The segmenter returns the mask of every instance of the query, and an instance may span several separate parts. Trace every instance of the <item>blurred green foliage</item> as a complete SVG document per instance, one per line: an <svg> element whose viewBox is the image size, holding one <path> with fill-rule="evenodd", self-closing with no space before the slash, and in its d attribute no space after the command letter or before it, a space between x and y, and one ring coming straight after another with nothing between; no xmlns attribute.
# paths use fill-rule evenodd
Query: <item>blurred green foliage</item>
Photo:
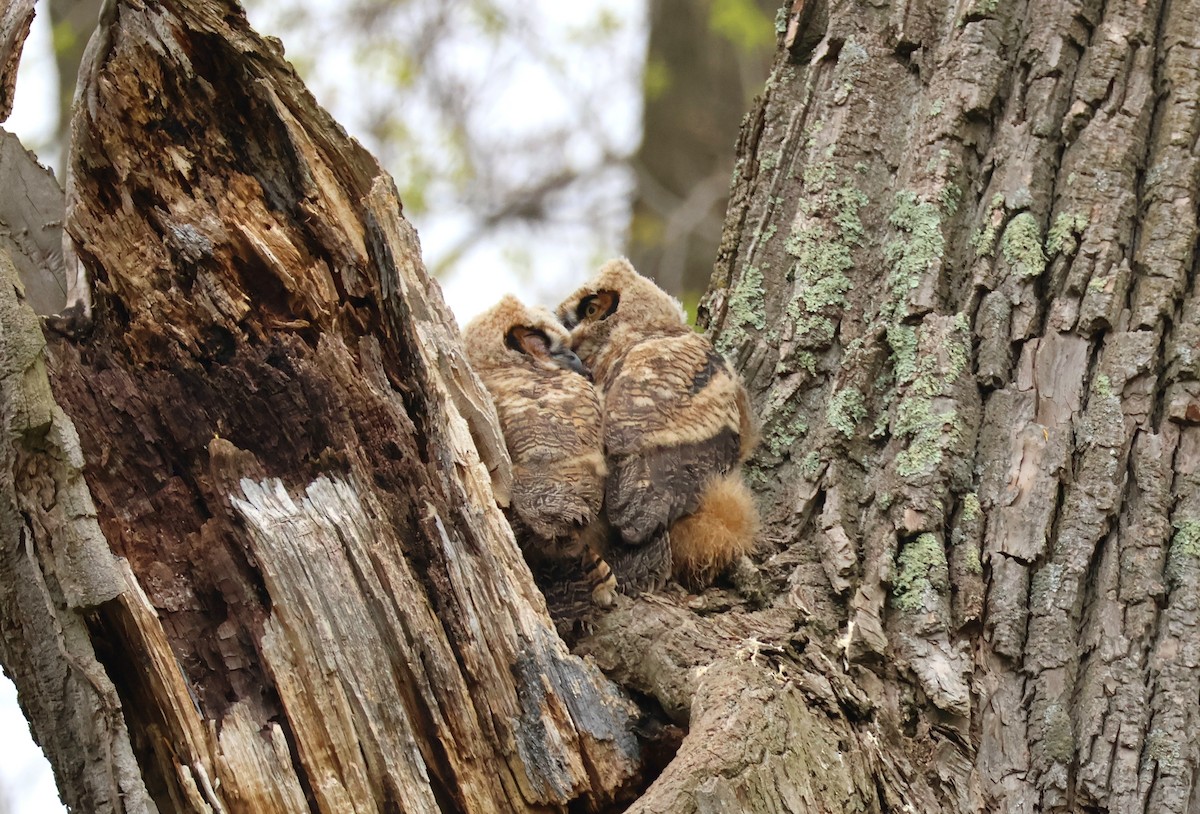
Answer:
<svg viewBox="0 0 1200 814"><path fill-rule="evenodd" d="M752 53L759 49L773 47L776 35L774 22L762 10L754 0L712 0L709 18L709 27L713 33L724 38L745 53Z"/></svg>

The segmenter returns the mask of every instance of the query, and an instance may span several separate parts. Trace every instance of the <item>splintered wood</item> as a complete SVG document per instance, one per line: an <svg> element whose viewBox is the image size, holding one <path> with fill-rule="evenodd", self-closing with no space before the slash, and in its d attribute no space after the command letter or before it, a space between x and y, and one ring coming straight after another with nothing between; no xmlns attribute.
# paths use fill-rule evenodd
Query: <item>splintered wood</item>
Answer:
<svg viewBox="0 0 1200 814"><path fill-rule="evenodd" d="M595 667L569 654L557 636L493 494L506 501L509 465L490 402L464 360L449 313L420 261L418 245L390 178L315 104L273 43L251 33L239 9L223 3L187 2L170 6L119 4L105 29L77 109L67 228L93 282L95 308L92 332L78 342L57 338L45 352L55 395L77 427L99 528L123 563L110 593L85 603L72 593L70 562L60 569L69 601L89 605L103 673L111 678L149 794L162 810L209 812L539 811L594 810L611 805L638 783L641 755L632 727L636 709Z"/></svg>

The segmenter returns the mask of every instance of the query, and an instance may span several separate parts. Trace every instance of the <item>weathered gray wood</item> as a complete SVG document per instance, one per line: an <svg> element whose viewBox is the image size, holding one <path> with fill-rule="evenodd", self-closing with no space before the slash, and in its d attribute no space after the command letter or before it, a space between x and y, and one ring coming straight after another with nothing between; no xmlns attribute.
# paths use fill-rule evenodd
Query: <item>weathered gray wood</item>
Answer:
<svg viewBox="0 0 1200 814"><path fill-rule="evenodd" d="M34 0L9 0L0 11L0 122L6 121L12 110L14 99L17 70L24 44L34 17Z"/></svg>
<svg viewBox="0 0 1200 814"><path fill-rule="evenodd" d="M32 154L25 150L16 136L0 128L0 187L7 191L0 199L0 240L5 246L18 274L23 299L40 315L50 315L62 310L67 300L62 258L63 193L51 172L40 165Z"/></svg>
<svg viewBox="0 0 1200 814"><path fill-rule="evenodd" d="M86 617L121 591L125 583L96 522L95 510L82 475L84 463L74 426L53 399L43 358L44 341L37 316L18 294L22 288L6 246L0 245L0 418L0 620L0 661L18 688L21 706L53 767L63 801L75 810L101 812L155 812L134 756L116 688L97 659Z"/></svg>

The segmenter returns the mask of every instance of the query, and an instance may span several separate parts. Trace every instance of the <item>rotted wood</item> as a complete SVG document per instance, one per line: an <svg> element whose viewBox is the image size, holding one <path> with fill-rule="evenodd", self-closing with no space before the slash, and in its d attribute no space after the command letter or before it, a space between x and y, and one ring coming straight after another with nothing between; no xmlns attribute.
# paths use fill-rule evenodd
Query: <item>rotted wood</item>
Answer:
<svg viewBox="0 0 1200 814"><path fill-rule="evenodd" d="M186 2L167 5L115 4L73 124L73 199L66 226L92 283L95 308L91 332L77 342L57 336L45 351L54 394L76 426L99 529L121 562L113 594L91 604L88 632L119 699L146 789L161 811L537 811L605 808L641 783L633 705L592 665L566 652L500 512L509 469L491 405L461 354L452 319L421 263L418 244L389 178L311 99L274 42L251 33L239 8L222 3Z"/></svg>

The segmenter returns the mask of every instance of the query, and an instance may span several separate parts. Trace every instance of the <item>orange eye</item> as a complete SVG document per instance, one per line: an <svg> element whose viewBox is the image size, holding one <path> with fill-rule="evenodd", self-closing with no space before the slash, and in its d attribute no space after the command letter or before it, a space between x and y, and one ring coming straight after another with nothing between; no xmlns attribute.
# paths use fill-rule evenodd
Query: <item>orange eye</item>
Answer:
<svg viewBox="0 0 1200 814"><path fill-rule="evenodd" d="M616 310L619 297L614 291L601 291L582 299L577 307L577 317L579 321L592 320L605 320Z"/></svg>

